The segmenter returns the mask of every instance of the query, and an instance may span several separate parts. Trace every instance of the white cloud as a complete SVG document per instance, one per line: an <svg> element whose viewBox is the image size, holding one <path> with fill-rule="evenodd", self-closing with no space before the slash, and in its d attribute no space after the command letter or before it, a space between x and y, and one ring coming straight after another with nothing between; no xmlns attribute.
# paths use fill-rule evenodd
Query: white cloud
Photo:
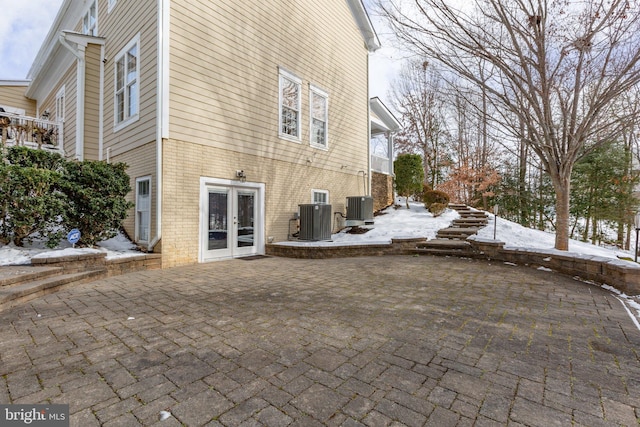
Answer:
<svg viewBox="0 0 640 427"><path fill-rule="evenodd" d="M55 18L63 0L0 0L0 14L2 22L0 26L0 79L21 79L25 78L37 53Z"/></svg>

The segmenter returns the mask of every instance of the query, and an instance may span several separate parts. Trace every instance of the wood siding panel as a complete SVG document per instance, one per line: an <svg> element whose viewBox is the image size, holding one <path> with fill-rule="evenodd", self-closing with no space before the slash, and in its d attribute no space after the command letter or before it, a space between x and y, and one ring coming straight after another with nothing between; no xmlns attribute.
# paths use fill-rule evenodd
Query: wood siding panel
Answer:
<svg viewBox="0 0 640 427"><path fill-rule="evenodd" d="M99 103L100 87L100 67L101 47L98 45L89 45L86 50L85 57L85 111L84 134L84 159L89 160L99 160L99 119L100 107Z"/></svg>
<svg viewBox="0 0 640 427"><path fill-rule="evenodd" d="M106 38L105 50L104 119L104 143L105 149L110 148L112 155L117 156L146 144L156 139L156 118L157 104L156 100L157 74L157 0L118 1L111 12L107 14L107 0L100 0L98 25L100 35ZM139 116L138 120L119 130L114 132L115 122L114 92L115 88L115 60L120 51L135 38L140 33L140 85Z"/></svg>
<svg viewBox="0 0 640 427"><path fill-rule="evenodd" d="M172 25L171 42L171 137L229 150L303 164L310 155L327 169L340 170L346 163L356 170L366 169L368 162L367 147L367 54L362 37L344 0L320 2L296 0L283 2L265 2L251 1L240 4L233 2L196 2L185 7L185 2L174 2L171 12ZM278 138L278 69L280 65L302 79L302 142L298 144ZM318 150L309 146L309 84L316 85L329 93L329 151Z"/></svg>
<svg viewBox="0 0 640 427"><path fill-rule="evenodd" d="M25 97L27 86L15 86L11 85L3 86L0 82L0 106L7 106L22 109L25 111L25 115L35 117L36 113L36 102Z"/></svg>

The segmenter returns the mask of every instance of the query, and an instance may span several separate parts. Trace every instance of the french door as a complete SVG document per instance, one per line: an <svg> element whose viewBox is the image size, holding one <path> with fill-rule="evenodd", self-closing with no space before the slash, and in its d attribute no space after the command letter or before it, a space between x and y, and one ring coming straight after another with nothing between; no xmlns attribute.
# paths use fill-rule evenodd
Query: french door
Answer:
<svg viewBox="0 0 640 427"><path fill-rule="evenodd" d="M224 258L229 258L250 255L259 253L261 249L261 241L260 237L261 228L259 218L259 189L236 186L223 186L207 185L204 197L204 206L201 242L202 248L202 261Z"/></svg>

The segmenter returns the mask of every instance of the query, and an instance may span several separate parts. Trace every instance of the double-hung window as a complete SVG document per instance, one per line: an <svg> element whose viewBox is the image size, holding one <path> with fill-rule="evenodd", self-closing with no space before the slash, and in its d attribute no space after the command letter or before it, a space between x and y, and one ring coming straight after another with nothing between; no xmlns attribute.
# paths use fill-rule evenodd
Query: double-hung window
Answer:
<svg viewBox="0 0 640 427"><path fill-rule="evenodd" d="M117 0L108 0L108 12L110 12L116 4Z"/></svg>
<svg viewBox="0 0 640 427"><path fill-rule="evenodd" d="M310 142L312 146L323 148L327 148L328 124L328 94L325 92L313 86L310 86Z"/></svg>
<svg viewBox="0 0 640 427"><path fill-rule="evenodd" d="M301 79L290 73L284 70L280 69L279 78L279 137L296 141L300 141L301 135Z"/></svg>
<svg viewBox="0 0 640 427"><path fill-rule="evenodd" d="M136 179L136 199L135 240L138 242L149 242L150 232L150 225L151 219L150 215L151 211L151 177L144 177Z"/></svg>
<svg viewBox="0 0 640 427"><path fill-rule="evenodd" d="M97 36L97 8L96 1L93 1L89 7L89 8L83 17L82 26L82 33L86 35Z"/></svg>
<svg viewBox="0 0 640 427"><path fill-rule="evenodd" d="M123 49L115 59L115 122L116 130L124 126L129 122L137 120L139 111L140 72L139 68L140 48L139 35Z"/></svg>
<svg viewBox="0 0 640 427"><path fill-rule="evenodd" d="M65 86L63 86L56 95L55 108L55 120L58 122L64 122L65 118Z"/></svg>

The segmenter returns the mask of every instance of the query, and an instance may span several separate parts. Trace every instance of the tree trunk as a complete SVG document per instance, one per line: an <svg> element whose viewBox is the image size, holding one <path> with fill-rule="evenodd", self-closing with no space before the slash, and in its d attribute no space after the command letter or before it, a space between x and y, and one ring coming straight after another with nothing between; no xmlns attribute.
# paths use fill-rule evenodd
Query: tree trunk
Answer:
<svg viewBox="0 0 640 427"><path fill-rule="evenodd" d="M553 184L556 196L556 228L555 249L566 251L568 250L569 237L570 197L570 179L565 177L552 177Z"/></svg>

